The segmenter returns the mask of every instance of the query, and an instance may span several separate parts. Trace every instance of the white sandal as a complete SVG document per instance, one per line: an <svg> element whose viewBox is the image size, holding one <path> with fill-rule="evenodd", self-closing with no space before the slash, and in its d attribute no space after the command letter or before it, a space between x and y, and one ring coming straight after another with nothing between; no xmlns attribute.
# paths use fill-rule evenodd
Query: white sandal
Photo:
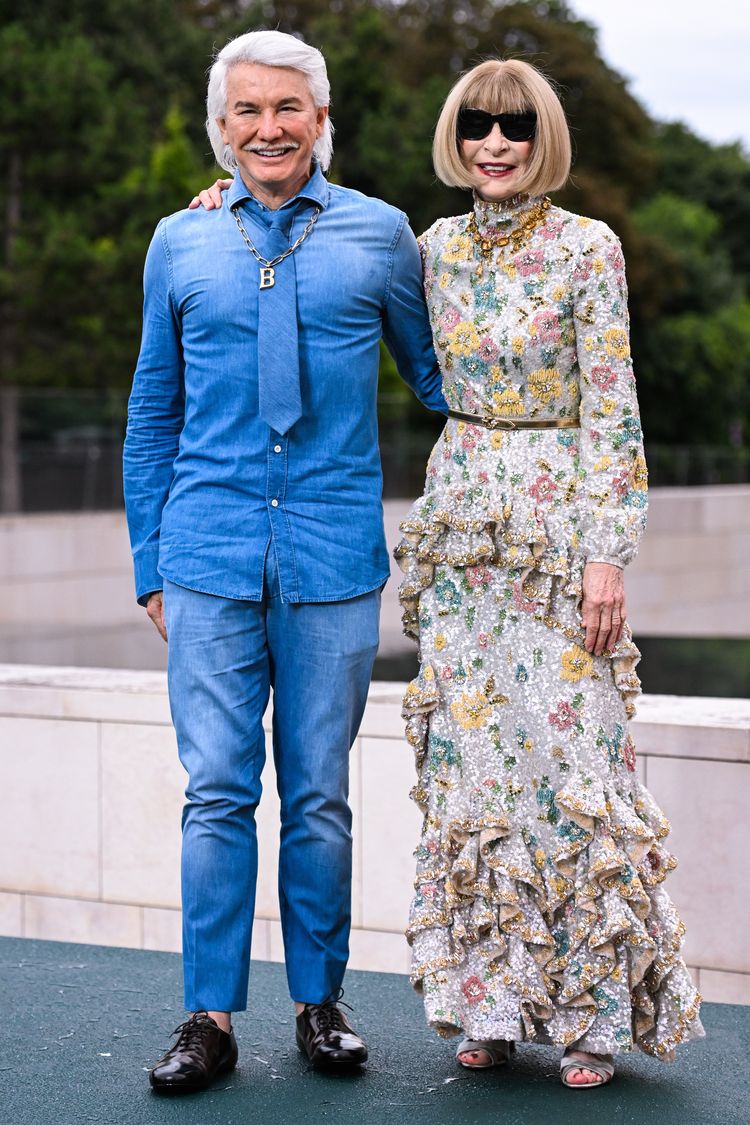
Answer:
<svg viewBox="0 0 750 1125"><path fill-rule="evenodd" d="M515 1050L515 1043L511 1041L499 1040L477 1041L464 1039L458 1047L456 1053L456 1057L459 1064L468 1069L487 1069L498 1066L506 1065L510 1060L510 1053ZM459 1056L466 1053L482 1051L490 1058L491 1062L479 1063L472 1063L464 1062Z"/></svg>
<svg viewBox="0 0 750 1125"><path fill-rule="evenodd" d="M610 1082L614 1074L614 1067L612 1054L595 1054L587 1052L579 1052L588 1055L588 1060L575 1059L566 1052L560 1062L561 1081L567 1087L573 1089L584 1089L603 1086ZM568 1081L568 1076L572 1070L588 1070L602 1078L600 1082L593 1082L575 1083Z"/></svg>

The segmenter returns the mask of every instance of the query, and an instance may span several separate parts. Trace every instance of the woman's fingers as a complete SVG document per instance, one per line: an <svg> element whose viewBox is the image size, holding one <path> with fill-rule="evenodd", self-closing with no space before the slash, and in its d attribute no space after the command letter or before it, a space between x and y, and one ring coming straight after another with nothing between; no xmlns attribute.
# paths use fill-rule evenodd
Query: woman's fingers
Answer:
<svg viewBox="0 0 750 1125"><path fill-rule="evenodd" d="M620 639L625 621L625 606L624 587L621 568L608 563L590 563L585 566L583 583L582 621L585 631L585 649L599 656L605 651L611 651Z"/></svg>
<svg viewBox="0 0 750 1125"><path fill-rule="evenodd" d="M202 206L207 210L222 208L222 192L228 189L233 183L233 179L218 179L208 188L203 190L196 196L191 201L188 205L189 210Z"/></svg>

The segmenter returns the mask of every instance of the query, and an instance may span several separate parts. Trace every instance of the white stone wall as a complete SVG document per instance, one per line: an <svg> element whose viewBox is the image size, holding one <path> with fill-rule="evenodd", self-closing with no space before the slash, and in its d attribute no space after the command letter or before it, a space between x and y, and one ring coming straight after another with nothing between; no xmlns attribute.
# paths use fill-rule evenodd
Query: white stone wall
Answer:
<svg viewBox="0 0 750 1125"><path fill-rule="evenodd" d="M5 593L0 602L0 661L133 668L165 668L167 650L134 599L129 545L123 512L0 517L0 586ZM750 637L750 485L652 490L648 529L638 558L626 576L629 617L636 635L676 636ZM392 564L393 578L384 591L381 625L381 653L391 655L412 647L402 636L397 596L398 570ZM408 501L387 501L384 506L387 537L391 548L399 541L398 523L410 506Z"/></svg>
<svg viewBox="0 0 750 1125"><path fill-rule="evenodd" d="M0 829L0 934L166 950L179 950L179 827L184 775L178 763L163 674L0 665L0 790L4 798ZM750 701L644 696L635 725L641 775L674 824L669 844L681 863L667 883L689 930L684 952L706 999L750 1004L750 873L747 805L750 797ZM352 968L407 972L408 952L403 933L412 887L413 855L421 820L407 794L413 782L413 759L403 737L400 710L402 684L373 684L361 732L352 755L351 799L354 815L354 860ZM261 859L253 956L262 959L283 959L276 889L278 806L270 758L258 818Z"/></svg>

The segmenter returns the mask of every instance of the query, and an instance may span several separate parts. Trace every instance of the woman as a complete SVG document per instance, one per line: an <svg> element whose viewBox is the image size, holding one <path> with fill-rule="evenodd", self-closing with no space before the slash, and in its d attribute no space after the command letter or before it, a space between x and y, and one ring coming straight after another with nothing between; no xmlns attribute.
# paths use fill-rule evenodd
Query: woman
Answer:
<svg viewBox="0 0 750 1125"><path fill-rule="evenodd" d="M555 92L539 72L524 62L491 60L466 73L449 94L437 124L433 153L436 173L444 183L474 191L470 214L438 220L420 239L434 340L451 414L428 462L426 488L401 526L405 537L395 552L406 577L400 589L406 631L420 642L420 672L405 694L406 733L416 753L418 781L412 795L425 815L408 936L413 950L412 980L424 995L427 1018L440 1034L464 1033L457 1057L464 1066L486 1067L506 1062L513 1041L560 1044L564 1084L580 1088L610 1081L614 1053L634 1046L666 1059L680 1041L700 1036L699 998L679 954L683 926L660 883L676 862L661 846L670 826L636 776L635 749L627 726L640 685L634 670L639 657L626 623L622 569L633 557L646 522L646 470L629 347L624 264L618 240L605 225L553 207L543 193L563 186L570 169L570 141L564 114Z"/></svg>

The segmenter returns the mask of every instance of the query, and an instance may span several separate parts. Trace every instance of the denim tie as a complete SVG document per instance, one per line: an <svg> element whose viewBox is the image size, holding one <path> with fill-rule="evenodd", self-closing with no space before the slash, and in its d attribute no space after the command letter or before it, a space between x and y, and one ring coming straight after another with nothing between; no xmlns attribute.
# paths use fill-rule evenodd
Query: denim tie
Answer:
<svg viewBox="0 0 750 1125"><path fill-rule="evenodd" d="M273 285L260 289L258 296L258 366L259 416L277 433L284 435L302 415L300 384L297 317L296 272L293 254L274 267ZM270 228L258 251L268 260L288 250L290 243L289 234L294 214L292 208L274 212Z"/></svg>

